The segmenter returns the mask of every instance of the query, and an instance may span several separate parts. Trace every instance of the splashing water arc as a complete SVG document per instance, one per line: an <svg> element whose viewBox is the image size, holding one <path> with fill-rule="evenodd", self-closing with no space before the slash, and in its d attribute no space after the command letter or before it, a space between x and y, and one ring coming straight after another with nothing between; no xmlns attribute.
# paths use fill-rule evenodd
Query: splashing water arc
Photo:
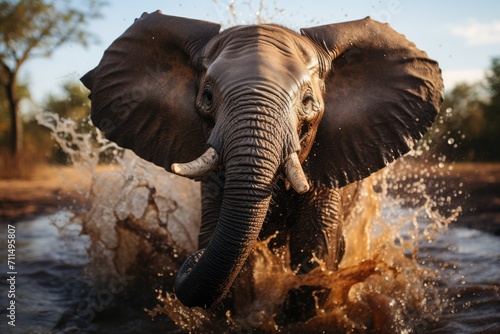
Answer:
<svg viewBox="0 0 500 334"><path fill-rule="evenodd" d="M446 200L429 195L425 179L444 169L432 163L414 173L414 160L429 148L425 141L411 155L354 186L358 187L356 205L347 218L345 235L347 242L346 252L338 272L329 272L322 263L307 275L296 275L287 263L288 253L278 256L269 251L267 244L270 240L259 241L249 260L252 267L250 280L240 279L232 290L233 306L230 310L206 310L185 308L175 297L172 290L173 278L188 254L197 249L197 236L200 220L200 191L197 183L172 175L105 140L101 133L79 133L76 124L70 120L61 120L54 114L44 112L37 115L39 123L49 128L54 138L70 157L73 164L92 176L89 210L77 213L73 220L91 240L88 251L90 262L85 270L95 284L105 284L111 277L128 272L147 277L149 288L157 290L159 306L148 311L153 317L166 313L181 329L192 332L252 332L254 328L267 332L332 332L333 328L340 333L387 332L411 332L433 320L443 306L435 288L440 272L439 268L431 268L421 265L417 248L418 243L429 242L459 214L460 208L442 210ZM316 308L316 315L303 323L283 323L283 306L288 290L304 285L322 286L328 295L327 302ZM105 153L113 155L113 163L104 171L97 171L99 157ZM234 20L238 12L233 3L230 9ZM437 163L444 163L445 157L439 157ZM258 16L257 22L266 21L262 16ZM264 13L261 8L253 12Z"/></svg>
<svg viewBox="0 0 500 334"><path fill-rule="evenodd" d="M442 306L433 284L439 277L439 269L430 269L419 264L417 245L421 242L429 242L459 214L459 207L443 215L437 200L428 195L423 176L437 172L441 167L432 165L413 176L414 181L410 182L405 175L414 168L411 156L359 183L356 205L347 218L346 229L347 249L338 272L328 272L322 264L306 275L296 275L287 264L288 253L279 257L268 250L268 240L259 241L249 261L252 265L252 280L240 280L233 290L234 308L225 312L185 308L175 297L172 290L172 280L183 261L195 249L200 218L200 193L198 184L171 174L104 140L98 132L94 136L79 134L75 123L70 120L60 120L57 115L45 112L37 116L39 123L50 128L54 137L76 165L92 175L91 206L88 211L78 213L72 221L82 225L83 232L90 237L91 244L88 250L90 262L86 269L94 284L104 284L115 275L131 272L153 277L148 281L158 292L159 306L149 311L153 317L161 313L167 314L180 328L190 331L250 331L255 328L271 332L278 331L291 332L322 329L329 332L336 327L341 332L365 332L375 329L380 331L403 332L423 326L422 322L431 321ZM305 285L316 285L324 287L329 301L316 310L316 316L303 323L280 323L286 294L290 290ZM108 150L114 151L114 164L103 172L96 170L99 155ZM409 199L408 194L401 190L411 191L414 199L424 198L411 206L404 205ZM414 155L422 154L417 150ZM250 290L252 294L243 293Z"/></svg>

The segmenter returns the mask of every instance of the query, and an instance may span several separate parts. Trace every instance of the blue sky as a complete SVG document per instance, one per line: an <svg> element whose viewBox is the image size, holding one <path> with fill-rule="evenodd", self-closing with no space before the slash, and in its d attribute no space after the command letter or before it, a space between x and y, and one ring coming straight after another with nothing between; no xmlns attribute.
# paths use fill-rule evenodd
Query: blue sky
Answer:
<svg viewBox="0 0 500 334"><path fill-rule="evenodd" d="M76 80L97 65L105 49L127 28L144 12L149 12L159 9L165 14L206 20L223 24L224 28L237 24L245 24L256 23L258 15L267 22L281 24L295 30L300 28L359 19L368 16L389 24L440 63L447 89L460 81L474 82L482 79L492 57L500 55L500 1L496 0L487 1L389 0L342 1L330 0L324 1L262 0L263 8L259 6L260 1L250 0L197 0L183 1L149 0L136 1L128 0L109 0L109 5L102 9L103 19L91 22L89 29L100 38L100 43L85 49L78 45L68 45L61 48L50 58L29 60L21 73L21 78L30 82L31 91L35 102L42 103L48 94L57 94L62 84L69 80Z"/></svg>

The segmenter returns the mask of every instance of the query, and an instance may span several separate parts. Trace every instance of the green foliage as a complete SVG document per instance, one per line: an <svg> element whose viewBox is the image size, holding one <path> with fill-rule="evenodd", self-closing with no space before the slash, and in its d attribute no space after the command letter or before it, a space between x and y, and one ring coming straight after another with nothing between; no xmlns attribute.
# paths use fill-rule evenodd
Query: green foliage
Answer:
<svg viewBox="0 0 500 334"><path fill-rule="evenodd" d="M99 11L104 3L99 0L89 0L83 5L70 0L9 0L0 2L0 159L0 177L26 177L34 167L38 163L52 157L54 144L49 135L48 130L41 127L33 121L23 125L23 121L19 116L19 101L29 96L28 85L18 83L18 73L25 62L34 57L49 57L59 47L67 43L77 43L85 46L92 42L96 41L96 37L86 30L86 25L93 19L100 17ZM78 114L84 111L70 108Z"/></svg>
<svg viewBox="0 0 500 334"><path fill-rule="evenodd" d="M63 94L60 96L50 95L45 102L43 106L43 111L53 112L59 115L60 119L70 119L74 121L77 127L74 131L77 133L89 133L95 130L89 121L90 113L90 102L88 98L89 91L80 84L80 83L69 81L63 84ZM57 145L52 144L53 148L51 153L48 157L49 162L61 163L65 164L70 162L66 153ZM48 129L43 130L49 135Z"/></svg>
<svg viewBox="0 0 500 334"><path fill-rule="evenodd" d="M3 108L8 110L10 124L8 128L11 153L14 159L23 147L22 122L19 116L19 101L23 97L18 91L17 76L22 65L29 59L35 57L50 57L59 46L69 43L77 43L85 46L96 40L95 36L90 34L85 28L89 21L100 16L99 11L104 3L99 0L88 0L83 7L81 4L74 5L72 0L11 0L0 2L0 85ZM1 131L5 132L5 126L0 126ZM1 121L3 121L4 112Z"/></svg>
<svg viewBox="0 0 500 334"><path fill-rule="evenodd" d="M491 104L496 106L500 106L500 57L492 58L492 62L490 71L486 77L491 95Z"/></svg>
<svg viewBox="0 0 500 334"><path fill-rule="evenodd" d="M67 81L62 85L63 92L62 96L49 95L44 104L42 109L57 113L60 117L69 118L80 121L88 117L90 112L90 102L88 98L89 91L77 82Z"/></svg>
<svg viewBox="0 0 500 334"><path fill-rule="evenodd" d="M500 80L500 57L492 59L490 70L487 74L486 78L490 95L489 103L486 104L484 108L485 121L484 133L477 145L484 149L484 160L490 160L500 161Z"/></svg>
<svg viewBox="0 0 500 334"><path fill-rule="evenodd" d="M493 58L491 68L486 77L486 87L480 84L470 84L462 83L455 86L446 96L436 123L431 132L431 138L436 143L435 150L445 154L447 158L452 160L485 161L500 161L500 151L498 147L500 140L500 58Z"/></svg>
<svg viewBox="0 0 500 334"><path fill-rule="evenodd" d="M35 0L24 0L14 1L0 2L0 54L2 61L8 64L11 69L15 69L30 57L37 56L49 57L60 46L67 43L76 43L86 46L91 41L95 41L95 36L91 35L84 27L92 19L100 17L99 9L103 2L94 0L88 1L85 9L81 10L72 5L72 1L66 0L47 0L43 1Z"/></svg>
<svg viewBox="0 0 500 334"><path fill-rule="evenodd" d="M38 164L47 163L65 164L69 162L68 156L64 152L54 141L52 135L48 129L38 124L35 118L24 122L23 140L24 146L23 154L13 159L8 153L8 122L4 122L0 121L0 159L0 178L29 178ZM63 83L63 92L61 96L50 95L45 102L43 106L44 110L57 113L62 118L72 118L78 125L78 132L89 132L93 130L91 125L88 121L90 110L90 104L87 97L88 90L82 89L80 83L70 82ZM2 111L2 106L0 106L0 115L7 113ZM21 92L24 87L19 87Z"/></svg>

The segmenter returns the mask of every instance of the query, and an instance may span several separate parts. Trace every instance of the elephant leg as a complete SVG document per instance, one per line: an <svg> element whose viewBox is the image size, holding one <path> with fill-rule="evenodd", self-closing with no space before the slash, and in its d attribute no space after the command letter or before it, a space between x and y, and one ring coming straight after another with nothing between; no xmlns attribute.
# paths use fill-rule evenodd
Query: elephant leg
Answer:
<svg viewBox="0 0 500 334"><path fill-rule="evenodd" d="M290 247L291 267L300 274L307 273L319 265L314 259L314 256L324 262L328 270L336 270L343 255L343 242L342 227L343 213L340 193L338 189L320 188L313 191L300 199L299 207L297 217L290 229Z"/></svg>
<svg viewBox="0 0 500 334"><path fill-rule="evenodd" d="M340 191L336 189L320 188L312 191L305 196L300 197L298 205L298 214L290 229L290 254L291 268L299 274L304 274L314 269L318 264L314 257L324 262L327 269L336 270L342 258L344 251L344 241L342 229L343 214ZM324 287L318 286L303 286L289 292L285 306L285 311L288 321L302 321L316 315L314 294L321 306L328 294Z"/></svg>

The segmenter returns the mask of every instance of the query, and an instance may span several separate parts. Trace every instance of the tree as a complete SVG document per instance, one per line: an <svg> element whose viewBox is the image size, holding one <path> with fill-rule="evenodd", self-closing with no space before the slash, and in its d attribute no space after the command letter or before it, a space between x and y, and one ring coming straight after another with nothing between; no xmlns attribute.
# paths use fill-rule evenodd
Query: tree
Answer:
<svg viewBox="0 0 500 334"><path fill-rule="evenodd" d="M0 1L0 81L8 106L10 117L10 149L12 156L16 157L22 148L22 123L19 116L19 102L20 98L17 92L19 71L28 59L35 57L50 57L56 49L67 43L77 43L87 46L95 37L87 32L84 28L90 19L100 17L99 9L102 4L100 0L89 0L85 9L81 10L72 5L70 0L20 0L16 1Z"/></svg>
<svg viewBox="0 0 500 334"><path fill-rule="evenodd" d="M491 105L495 106L496 108L500 108L500 57L494 57L491 62L491 68L489 72L486 77L488 84L489 91L491 95ZM499 117L498 115L495 117Z"/></svg>
<svg viewBox="0 0 500 334"><path fill-rule="evenodd" d="M88 98L89 91L82 86L79 82L67 81L62 86L63 91L61 95L49 95L43 105L43 110L58 114L59 119L69 119L74 122L74 126L72 135L58 133L59 138L66 140L66 144L74 150L79 149L76 147L71 147L74 135L78 133L94 133L95 129L90 120L90 101ZM48 158L52 162L65 164L70 162L68 154L60 147L56 145Z"/></svg>
<svg viewBox="0 0 500 334"><path fill-rule="evenodd" d="M484 110L485 119L487 120L484 129L484 133L481 139L482 139L478 144L485 150L483 160L500 160L500 150L498 146L500 142L500 57L492 58L490 70L487 73L486 78L488 91L490 95L490 101L485 105Z"/></svg>
<svg viewBox="0 0 500 334"><path fill-rule="evenodd" d="M445 99L438 117L437 125L433 130L433 139L437 144L437 149L446 155L448 159L457 160L463 159L472 160L477 158L476 148L478 139L482 136L486 121L484 113L485 99L482 95L482 88L479 83L475 84L459 83L450 92L445 95Z"/></svg>
<svg viewBox="0 0 500 334"><path fill-rule="evenodd" d="M500 141L500 57L492 59L490 70L486 73L486 82L473 84L461 83L456 85L451 91L447 93L436 123L430 134L432 141L436 142L435 150L445 154L449 158L453 160L494 161L500 161L500 151L497 146Z"/></svg>
<svg viewBox="0 0 500 334"><path fill-rule="evenodd" d="M10 142L9 138L10 130L10 105L6 95L5 90L0 88L0 148L2 149L10 146ZM18 82L15 87L16 95L19 99L29 99L30 97L27 84L23 82L21 83Z"/></svg>
<svg viewBox="0 0 500 334"><path fill-rule="evenodd" d="M62 86L63 91L61 96L49 95L43 105L43 109L49 111L57 113L60 117L73 119L78 122L82 121L90 115L90 101L88 98L89 90L82 90L82 86L80 83L72 81L67 81Z"/></svg>

